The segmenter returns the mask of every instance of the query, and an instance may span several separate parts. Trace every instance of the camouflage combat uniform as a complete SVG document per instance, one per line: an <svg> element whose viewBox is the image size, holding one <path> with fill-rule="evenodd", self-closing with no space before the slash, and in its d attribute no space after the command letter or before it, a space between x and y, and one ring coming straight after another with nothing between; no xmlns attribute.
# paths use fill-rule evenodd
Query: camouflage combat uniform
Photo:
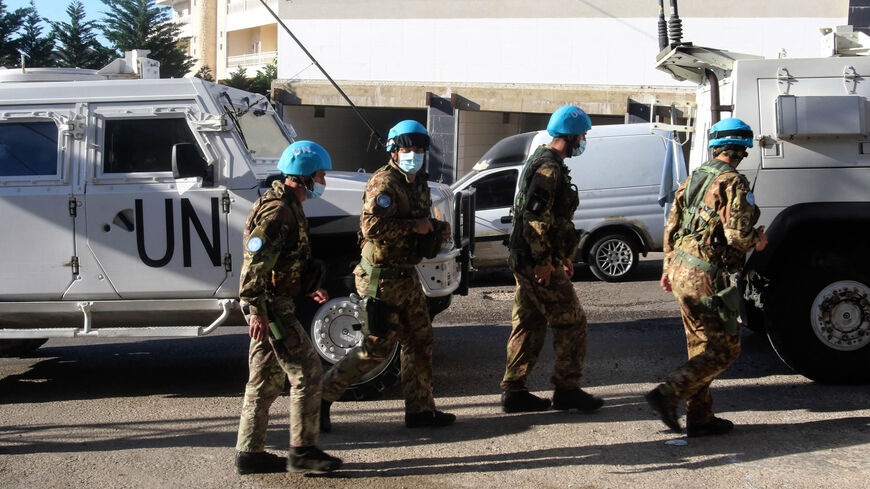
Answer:
<svg viewBox="0 0 870 489"><path fill-rule="evenodd" d="M572 219L579 202L576 187L572 185L568 169L559 155L549 146L540 146L525 164L514 208L514 224L510 239L510 265L517 283L512 313L512 330L507 346L507 364L501 387L505 392L527 391L526 379L537 360L545 339L547 323L554 331L555 371L551 379L557 389L579 389L586 349L587 319L571 282L559 261L564 258L572 259L578 242ZM534 277L534 266L549 264L555 267L548 286L537 283Z"/></svg>
<svg viewBox="0 0 870 489"><path fill-rule="evenodd" d="M319 421L323 370L318 356L306 332L294 315L295 306L292 297L314 291L302 290L302 273L311 256L308 238L308 223L300 203L293 192L280 181L276 181L268 191L255 203L246 223L243 240L245 244L243 265L241 271L240 298L249 310L249 314L266 314L268 297L273 315L284 328L284 338L276 341L270 333L269 340L263 343L252 338L249 349L249 379L246 386L236 449L242 452L263 452L265 443L269 407L280 394L285 384L285 375L290 381L290 442L292 447L315 446L319 433Z"/></svg>
<svg viewBox="0 0 870 489"><path fill-rule="evenodd" d="M380 336L367 335L361 345L355 348L327 372L324 379L323 400L331 402L338 400L349 385L387 359L398 342L401 346L401 374L406 413L417 413L434 410L432 387L432 355L434 336L425 295L414 266L422 260L417 248L417 235L414 229L419 218L429 218L432 203L427 181L428 175L423 171L418 172L413 182L408 181L406 175L389 164L375 172L367 183L361 217L362 263L354 270L357 292L362 296L371 295L370 267L381 267L382 271L376 287L376 297L386 303L389 311L386 315L386 333Z"/></svg>
<svg viewBox="0 0 870 489"><path fill-rule="evenodd" d="M746 252L754 248L761 238L754 226L760 215L746 178L724 162L712 159L704 165L722 172L713 178L704 195L698 213L700 219L709 222L708 226L692 225L684 226L687 197L687 187L691 187L690 192L699 192L702 185L700 176L693 185L692 179L701 173L697 170L685 180L676 192L665 229L664 268L680 306L686 335L689 360L670 374L660 389L664 395L687 399L687 423L700 424L710 421L713 416L710 386L713 379L736 360L740 352L740 342L738 330L728 331L722 320L700 300L726 288L726 274L736 272L742 267Z"/></svg>

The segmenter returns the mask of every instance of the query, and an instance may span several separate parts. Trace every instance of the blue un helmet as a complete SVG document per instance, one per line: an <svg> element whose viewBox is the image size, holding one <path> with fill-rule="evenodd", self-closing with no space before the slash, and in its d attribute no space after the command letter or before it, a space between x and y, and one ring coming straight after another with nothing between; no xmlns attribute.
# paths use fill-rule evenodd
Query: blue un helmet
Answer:
<svg viewBox="0 0 870 489"><path fill-rule="evenodd" d="M753 148L753 133L751 127L740 119L734 118L727 118L718 122L712 126L709 132L709 137L708 148L733 145L742 146L746 148Z"/></svg>
<svg viewBox="0 0 870 489"><path fill-rule="evenodd" d="M400 122L390 129L386 146L387 152L391 152L401 147L407 148L414 147L421 147L428 151L430 143L430 137L428 132L424 126L415 120L405 120Z"/></svg>
<svg viewBox="0 0 870 489"><path fill-rule="evenodd" d="M311 141L296 141L288 146L281 155L276 168L284 175L291 175L308 176L313 174L319 170L330 170L332 169L330 156L324 148L318 144Z"/></svg>
<svg viewBox="0 0 870 489"><path fill-rule="evenodd" d="M591 118L581 109L573 105L566 105L557 109L551 116L547 126L547 130L550 136L557 137L575 135L581 135L587 133L592 127Z"/></svg>

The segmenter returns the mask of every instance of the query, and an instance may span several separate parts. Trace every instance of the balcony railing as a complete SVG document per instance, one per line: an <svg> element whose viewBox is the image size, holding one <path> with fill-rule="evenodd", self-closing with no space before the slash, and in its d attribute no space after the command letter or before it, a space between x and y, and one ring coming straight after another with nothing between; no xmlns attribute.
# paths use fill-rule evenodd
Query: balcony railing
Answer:
<svg viewBox="0 0 870 489"><path fill-rule="evenodd" d="M239 67L250 68L262 68L276 59L277 55L277 51L266 51L268 52L263 52L241 55L227 57L227 68L231 71ZM253 73L248 73L249 76L253 76Z"/></svg>
<svg viewBox="0 0 870 489"><path fill-rule="evenodd" d="M263 11L267 15L268 15L259 0L231 0L227 5L227 14L237 14L259 9ZM278 0L267 0L266 3L273 11L278 12Z"/></svg>

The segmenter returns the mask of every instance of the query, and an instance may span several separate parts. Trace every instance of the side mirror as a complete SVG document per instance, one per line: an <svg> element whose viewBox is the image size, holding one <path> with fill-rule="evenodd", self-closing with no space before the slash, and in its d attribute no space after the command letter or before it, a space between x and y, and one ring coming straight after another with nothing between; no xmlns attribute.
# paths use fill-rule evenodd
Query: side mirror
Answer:
<svg viewBox="0 0 870 489"><path fill-rule="evenodd" d="M202 177L203 181L203 186L214 186L213 166L207 164L197 145L193 143L177 143L172 146L172 170L174 178Z"/></svg>

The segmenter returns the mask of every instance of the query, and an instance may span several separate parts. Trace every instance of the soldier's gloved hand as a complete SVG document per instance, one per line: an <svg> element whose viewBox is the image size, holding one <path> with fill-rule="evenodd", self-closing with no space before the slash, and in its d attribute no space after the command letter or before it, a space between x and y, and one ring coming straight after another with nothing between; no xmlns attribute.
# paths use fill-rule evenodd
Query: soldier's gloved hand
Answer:
<svg viewBox="0 0 870 489"><path fill-rule="evenodd" d="M424 235L434 230L432 222L429 218L421 218L417 220L414 228L414 232L418 234Z"/></svg>
<svg viewBox="0 0 870 489"><path fill-rule="evenodd" d="M660 280L660 284L662 288L665 292L672 292L672 287L669 279L666 273L663 273Z"/></svg>
<svg viewBox="0 0 870 489"><path fill-rule="evenodd" d="M555 270L554 266L550 263L544 265L538 265L534 267L534 277L537 282L545 286L549 285L551 275Z"/></svg>
<svg viewBox="0 0 870 489"><path fill-rule="evenodd" d="M768 238L764 231L766 226L758 226L757 230L760 236L760 242L756 245L755 250L758 251L762 251L766 246L768 242Z"/></svg>
<svg viewBox="0 0 870 489"><path fill-rule="evenodd" d="M320 304L327 302L330 299L326 290L321 288L308 295L315 301Z"/></svg>
<svg viewBox="0 0 870 489"><path fill-rule="evenodd" d="M249 332L250 337L258 341L262 342L266 341L268 337L269 324L268 316L264 314L254 315L248 316Z"/></svg>
<svg viewBox="0 0 870 489"><path fill-rule="evenodd" d="M574 270L573 262L568 258L562 258L560 261L563 269L568 277L570 278L573 276Z"/></svg>

